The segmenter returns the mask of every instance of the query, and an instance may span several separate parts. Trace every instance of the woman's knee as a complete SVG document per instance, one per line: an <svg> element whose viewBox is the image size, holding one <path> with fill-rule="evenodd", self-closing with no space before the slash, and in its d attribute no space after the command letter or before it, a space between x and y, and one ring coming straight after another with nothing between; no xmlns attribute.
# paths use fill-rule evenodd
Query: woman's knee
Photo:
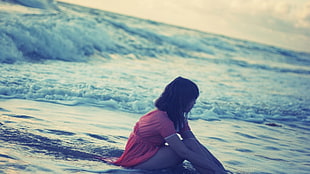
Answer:
<svg viewBox="0 0 310 174"><path fill-rule="evenodd" d="M159 155L159 159L163 159L167 161L173 165L177 165L183 162L185 160L183 159L172 149L168 146L164 147L160 149L158 154L155 155Z"/></svg>

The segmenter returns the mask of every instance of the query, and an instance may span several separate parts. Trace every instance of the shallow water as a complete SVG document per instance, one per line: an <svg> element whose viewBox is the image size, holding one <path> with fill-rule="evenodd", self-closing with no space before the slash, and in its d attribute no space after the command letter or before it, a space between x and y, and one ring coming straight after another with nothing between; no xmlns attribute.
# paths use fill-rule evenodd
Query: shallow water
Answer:
<svg viewBox="0 0 310 174"><path fill-rule="evenodd" d="M308 173L310 164L310 151L307 145L309 139L310 91L310 53L299 52L179 27L89 8L51 1L46 1L43 8L34 8L23 6L11 0L0 0L0 113L0 139L0 172L5 173L182 173L196 173L188 162L174 169L158 171L138 171L125 169L104 163L94 156L120 156L134 124L140 116L154 109L153 101L160 95L166 84L178 76L183 76L196 82L200 89L200 96L190 115L190 122L192 129L198 137L224 164L227 168L235 173Z"/></svg>
<svg viewBox="0 0 310 174"><path fill-rule="evenodd" d="M0 130L1 138L0 168L2 172L7 173L15 172L30 173L126 173L176 173L196 173L189 163L185 163L183 167L158 171L141 171L126 169L104 163L96 158L96 156L119 156L122 152L128 136L140 115L88 106L69 106L40 102L12 99L14 100L1 100L0 104L1 108ZM192 129L202 143L222 161L226 168L235 173L306 173L310 170L309 163L310 148L308 146L309 138L309 126L298 122L287 125L279 123L275 125L258 124L230 119L230 120L215 121L195 120L189 121Z"/></svg>

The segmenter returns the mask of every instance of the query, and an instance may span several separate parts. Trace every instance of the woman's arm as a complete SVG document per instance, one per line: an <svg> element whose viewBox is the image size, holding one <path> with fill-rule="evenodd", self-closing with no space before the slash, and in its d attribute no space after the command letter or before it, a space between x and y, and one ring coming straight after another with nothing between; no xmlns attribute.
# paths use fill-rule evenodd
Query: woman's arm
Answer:
<svg viewBox="0 0 310 174"><path fill-rule="evenodd" d="M202 153L198 153L197 151L192 150L186 146L182 140L181 140L177 134L173 134L165 138L166 141L169 145L180 157L189 161L195 166L200 166L198 167L204 169L205 172L210 172L210 170L214 173L225 173L225 170L217 165L210 157ZM191 135L192 133L187 134L192 138Z"/></svg>
<svg viewBox="0 0 310 174"><path fill-rule="evenodd" d="M187 130L185 131L180 133L180 134L183 139L187 139L191 138L196 139L195 135L193 134L191 130Z"/></svg>
<svg viewBox="0 0 310 174"><path fill-rule="evenodd" d="M214 163L215 162L220 168L224 169L223 165L221 163L207 148L199 142L199 141L195 136L192 131L188 130L186 131L185 131L181 133L181 137L184 139L193 139L197 142L199 147L202 152L203 153L207 153L209 157L210 155L211 159L211 161L212 159Z"/></svg>

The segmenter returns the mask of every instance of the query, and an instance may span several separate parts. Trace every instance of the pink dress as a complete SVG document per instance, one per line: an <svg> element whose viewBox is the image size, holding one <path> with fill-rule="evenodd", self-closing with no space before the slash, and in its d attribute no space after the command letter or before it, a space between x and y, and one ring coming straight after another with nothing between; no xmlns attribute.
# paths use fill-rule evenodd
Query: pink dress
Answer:
<svg viewBox="0 0 310 174"><path fill-rule="evenodd" d="M155 110L141 117L139 121L136 124L133 131L130 136L126 145L124 153L115 161L112 163L125 167L131 167L146 161L156 154L159 149L164 146L165 142L164 138L178 132L175 130L173 122L170 120L166 112L158 110ZM179 133L190 129L187 122Z"/></svg>

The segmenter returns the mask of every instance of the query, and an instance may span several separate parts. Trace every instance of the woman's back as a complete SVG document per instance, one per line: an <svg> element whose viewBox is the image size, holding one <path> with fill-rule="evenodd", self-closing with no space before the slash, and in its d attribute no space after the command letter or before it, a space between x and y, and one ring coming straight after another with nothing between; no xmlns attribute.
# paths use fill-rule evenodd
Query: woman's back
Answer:
<svg viewBox="0 0 310 174"><path fill-rule="evenodd" d="M167 113L163 111L157 110L155 110L141 117L139 121L137 122L135 127L134 129L134 133L141 138L146 142L150 143L157 146L164 144L164 138L172 134L176 133L175 129L174 128L173 123L168 117Z"/></svg>

